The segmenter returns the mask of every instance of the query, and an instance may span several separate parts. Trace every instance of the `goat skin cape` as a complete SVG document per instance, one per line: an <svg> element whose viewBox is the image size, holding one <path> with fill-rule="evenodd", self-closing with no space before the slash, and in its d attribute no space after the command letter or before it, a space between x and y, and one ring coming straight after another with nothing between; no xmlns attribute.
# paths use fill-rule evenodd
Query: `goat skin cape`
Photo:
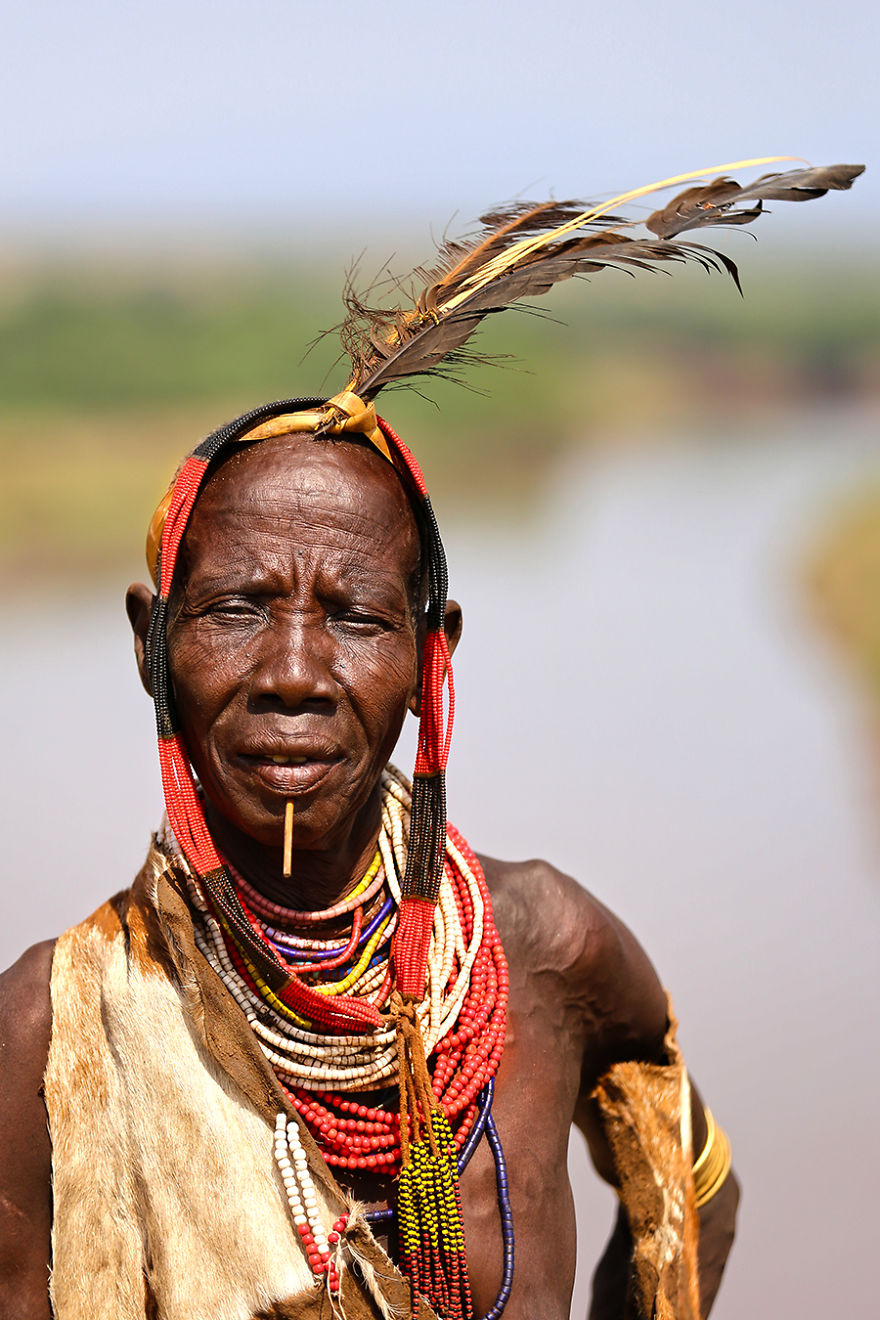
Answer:
<svg viewBox="0 0 880 1320"><path fill-rule="evenodd" d="M332 1308L326 1287L316 1283L291 1216L273 1154L274 1119L281 1110L296 1118L242 1013L196 948L181 868L155 841L136 883L58 939L51 975L53 1026L44 1087L53 1152L54 1213L50 1293L55 1320L331 1320L393 1320L411 1314L409 1284L372 1236L361 1214L336 1183L307 1130L299 1124L326 1227L349 1211L341 1295ZM417 1320L435 1320L434 1312L422 1300Z"/></svg>

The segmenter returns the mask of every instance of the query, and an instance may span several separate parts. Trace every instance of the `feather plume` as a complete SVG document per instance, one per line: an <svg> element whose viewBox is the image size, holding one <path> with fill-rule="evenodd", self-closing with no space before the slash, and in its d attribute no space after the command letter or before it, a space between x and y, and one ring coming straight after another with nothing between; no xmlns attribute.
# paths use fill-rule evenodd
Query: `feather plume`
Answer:
<svg viewBox="0 0 880 1320"><path fill-rule="evenodd" d="M578 201L522 202L485 214L475 235L442 243L435 267L416 270L408 287L409 305L371 309L350 287L346 292L347 316L341 330L342 343L352 362L352 391L366 401L374 398L382 388L418 375L456 375L456 366L475 357L465 345L486 317L543 294L562 280L607 269L654 270L670 264L697 263L706 270L726 272L739 287L736 264L721 251L678 235L694 230L752 223L762 212L764 201L804 201L849 188L865 167L858 165L837 165L766 174L744 187L725 172L793 158L769 157L696 171L629 191L604 203L591 205ZM658 190L711 175L717 177L689 187L643 221L612 213L619 207Z"/></svg>

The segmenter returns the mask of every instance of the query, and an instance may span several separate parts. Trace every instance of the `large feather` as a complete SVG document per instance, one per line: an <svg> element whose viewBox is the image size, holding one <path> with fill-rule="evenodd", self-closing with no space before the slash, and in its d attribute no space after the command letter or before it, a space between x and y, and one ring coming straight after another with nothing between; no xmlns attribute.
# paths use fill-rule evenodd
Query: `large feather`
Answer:
<svg viewBox="0 0 880 1320"><path fill-rule="evenodd" d="M434 268L415 271L409 307L369 308L350 289L347 295L348 315L342 329L342 342L353 363L352 391L367 401L386 386L412 376L453 372L470 337L486 316L545 293L559 281L611 267L649 271L667 263L697 262L708 270L726 271L738 284L736 265L726 255L702 244L677 239L684 232L713 226L751 224L761 213L764 200L803 201L819 197L830 190L848 189L865 168L860 165L839 165L766 174L745 187L726 175L726 170L786 159L777 157L743 162L692 173L634 190L593 206L576 201L514 204L481 217L482 228L469 238L444 242ZM619 206L663 188L711 174L719 176L679 193L669 204L643 221L610 214ZM641 224L650 233L631 233Z"/></svg>

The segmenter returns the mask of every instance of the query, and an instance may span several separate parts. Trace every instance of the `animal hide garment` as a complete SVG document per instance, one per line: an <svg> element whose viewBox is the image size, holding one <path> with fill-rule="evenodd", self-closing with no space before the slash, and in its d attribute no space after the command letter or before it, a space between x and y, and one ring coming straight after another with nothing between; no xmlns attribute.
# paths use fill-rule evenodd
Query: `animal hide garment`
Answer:
<svg viewBox="0 0 880 1320"><path fill-rule="evenodd" d="M325 1286L315 1281L292 1220L273 1152L273 1121L280 1110L291 1112L246 1020L195 947L189 913L174 862L154 845L136 884L58 940L52 971L53 1030L44 1087L53 1149L54 1225L50 1292L56 1320L333 1320L397 1320L410 1314L409 1285L372 1237L362 1217L354 1212L345 1236L341 1295L332 1301ZM306 1131L301 1129L326 1230L350 1206ZM418 1320L435 1320L423 1302Z"/></svg>
<svg viewBox="0 0 880 1320"><path fill-rule="evenodd" d="M615 1064L601 1079L595 1093L617 1173L619 1192L632 1239L632 1254L624 1320L701 1320L697 1260L698 1220L692 1170L693 1162L689 1079L676 1041L676 1023L669 1005L669 1027L665 1041L667 1065L627 1062Z"/></svg>

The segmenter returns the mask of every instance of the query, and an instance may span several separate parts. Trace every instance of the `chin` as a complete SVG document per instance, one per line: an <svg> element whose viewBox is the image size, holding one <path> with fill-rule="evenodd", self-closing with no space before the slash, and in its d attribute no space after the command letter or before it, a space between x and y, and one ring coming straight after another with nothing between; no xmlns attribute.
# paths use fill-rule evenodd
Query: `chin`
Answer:
<svg viewBox="0 0 880 1320"><path fill-rule="evenodd" d="M310 851L333 847L340 837L348 832L352 819L371 795L367 791L354 802L352 797L347 797L340 802L331 803L315 795L294 796L294 848ZM216 821L219 816L227 830L233 832L245 846L249 843L262 848L280 849L283 841L283 821L286 802L291 799L282 797L243 809L241 804L232 804L223 796L208 793L209 815Z"/></svg>

